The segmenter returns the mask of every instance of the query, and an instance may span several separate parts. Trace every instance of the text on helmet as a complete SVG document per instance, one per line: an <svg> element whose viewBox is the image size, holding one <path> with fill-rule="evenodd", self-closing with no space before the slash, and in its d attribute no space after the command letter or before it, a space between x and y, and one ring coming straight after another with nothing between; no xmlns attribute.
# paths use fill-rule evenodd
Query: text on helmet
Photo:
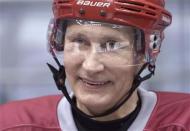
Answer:
<svg viewBox="0 0 190 131"><path fill-rule="evenodd" d="M107 7L108 8L111 4L112 3L106 2L96 2L98 1L94 2L96 1L82 0L78 0L76 4L79 5L90 6L103 7Z"/></svg>

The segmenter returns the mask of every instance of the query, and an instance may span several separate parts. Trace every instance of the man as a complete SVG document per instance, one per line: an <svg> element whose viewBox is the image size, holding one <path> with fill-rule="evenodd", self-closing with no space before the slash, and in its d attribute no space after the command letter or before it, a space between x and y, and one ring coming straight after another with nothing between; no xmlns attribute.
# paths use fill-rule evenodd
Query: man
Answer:
<svg viewBox="0 0 190 131"><path fill-rule="evenodd" d="M63 92L64 96L50 96L29 100L9 103L0 107L0 131L22 131L26 130L43 131L108 131L190 131L190 95L177 93L152 92L141 89L137 89L141 82L149 78L154 74L156 58L160 50L161 44L164 37L163 30L171 24L171 14L164 9L164 0L125 0L105 1L101 0L97 1L79 0L54 0L53 5L54 18L49 25L49 29L48 36L50 51L60 70L58 70L48 63L48 65L53 74L54 79L59 90ZM64 61L64 66L60 63L56 56L56 52L60 52L63 51ZM67 79L72 91L70 95L65 86L65 77ZM142 72L148 68L148 74L142 75Z"/></svg>

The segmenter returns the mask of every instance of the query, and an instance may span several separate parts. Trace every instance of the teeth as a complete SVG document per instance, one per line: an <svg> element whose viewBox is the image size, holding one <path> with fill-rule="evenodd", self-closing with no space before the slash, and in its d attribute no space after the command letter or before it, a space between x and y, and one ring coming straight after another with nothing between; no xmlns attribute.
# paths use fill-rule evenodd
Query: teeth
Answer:
<svg viewBox="0 0 190 131"><path fill-rule="evenodd" d="M82 81L88 84L95 85L103 85L107 83L108 82L95 82L89 81L82 79Z"/></svg>

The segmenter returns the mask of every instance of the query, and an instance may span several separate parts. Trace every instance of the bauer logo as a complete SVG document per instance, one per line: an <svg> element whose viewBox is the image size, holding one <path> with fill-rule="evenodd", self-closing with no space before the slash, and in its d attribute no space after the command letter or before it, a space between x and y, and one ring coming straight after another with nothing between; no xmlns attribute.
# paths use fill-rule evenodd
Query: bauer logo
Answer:
<svg viewBox="0 0 190 131"><path fill-rule="evenodd" d="M99 2L95 1L83 0L78 0L76 4L79 5L89 6L100 7L104 7L108 8L111 4L112 3L106 2Z"/></svg>

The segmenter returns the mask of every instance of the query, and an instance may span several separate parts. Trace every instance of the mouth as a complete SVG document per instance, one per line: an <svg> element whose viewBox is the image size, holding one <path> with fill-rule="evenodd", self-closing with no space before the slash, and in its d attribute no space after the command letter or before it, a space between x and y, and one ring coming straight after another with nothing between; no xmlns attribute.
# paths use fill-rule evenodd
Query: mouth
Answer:
<svg viewBox="0 0 190 131"><path fill-rule="evenodd" d="M90 80L85 78L81 78L80 76L80 79L84 85L86 87L92 89L102 88L107 86L112 83L110 82L112 81L104 81Z"/></svg>

